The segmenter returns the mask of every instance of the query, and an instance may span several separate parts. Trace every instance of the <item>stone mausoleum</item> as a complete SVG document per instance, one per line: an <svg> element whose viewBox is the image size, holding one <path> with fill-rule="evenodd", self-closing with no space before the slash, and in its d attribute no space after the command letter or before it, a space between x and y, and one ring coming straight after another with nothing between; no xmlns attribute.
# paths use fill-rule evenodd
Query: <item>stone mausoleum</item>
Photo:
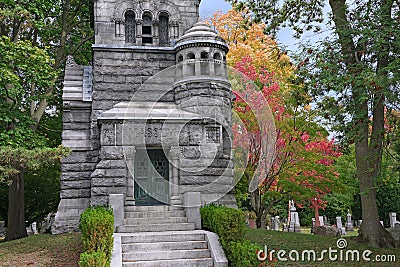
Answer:
<svg viewBox="0 0 400 267"><path fill-rule="evenodd" d="M233 97L227 77L228 73L225 61L228 48L225 41L205 24L199 21L199 0L96 0L94 5L95 11L95 42L93 46L93 66L78 66L71 58L66 68L63 95L63 128L62 139L63 145L72 149L72 154L62 161L61 190L61 199L53 226L53 233L77 230L80 214L90 205L110 205L110 195L123 196L124 206L170 206L184 209L191 205L184 196L193 192L202 205L213 202L235 207L236 203L232 190L234 186L231 144L231 103Z"/></svg>

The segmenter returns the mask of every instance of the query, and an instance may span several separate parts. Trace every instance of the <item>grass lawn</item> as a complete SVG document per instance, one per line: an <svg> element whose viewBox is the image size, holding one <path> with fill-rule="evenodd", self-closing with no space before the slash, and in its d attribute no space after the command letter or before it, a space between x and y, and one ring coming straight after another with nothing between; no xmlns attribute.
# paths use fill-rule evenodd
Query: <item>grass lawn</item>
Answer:
<svg viewBox="0 0 400 267"><path fill-rule="evenodd" d="M326 236L316 236L305 233L292 233L277 231L273 231L262 229L252 229L248 228L246 234L246 238L251 241L263 246L268 244L268 251L275 250L285 250L287 254L283 256L288 259L288 261L286 262L277 261L277 256L275 251L274 257L276 262L267 264L266 266L394 266L400 266L400 249L392 249L370 248L357 243L355 234L350 232L350 235L344 237L347 242L347 247L339 250L337 246L337 242L338 238ZM362 258L362 252L368 249L373 252L369 256L371 262L362 261L358 262L354 261L342 261L338 260L334 261L329 260L329 254L325 254L324 260L323 262L311 261L301 261L301 254L303 250L314 250L317 254L316 258L319 258L323 250L329 250L329 247L343 252L343 259L345 259L346 251L351 250L358 250L360 253L360 258ZM375 255L395 255L396 262L375 262ZM289 260L289 254L291 250L295 250L299 252L300 262L295 262ZM340 251L336 255L340 256Z"/></svg>
<svg viewBox="0 0 400 267"><path fill-rule="evenodd" d="M78 266L79 256L82 250L82 246L79 233L72 233L70 234L53 235L47 234L34 235L21 239L8 242L0 242L0 266L20 267L25 266L46 266L71 267Z"/></svg>

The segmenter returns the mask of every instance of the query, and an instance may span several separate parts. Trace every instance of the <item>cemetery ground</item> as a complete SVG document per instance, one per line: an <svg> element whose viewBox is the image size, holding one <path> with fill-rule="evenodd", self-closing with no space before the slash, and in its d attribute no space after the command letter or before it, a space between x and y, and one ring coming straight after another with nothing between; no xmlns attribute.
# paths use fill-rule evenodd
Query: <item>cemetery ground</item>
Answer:
<svg viewBox="0 0 400 267"><path fill-rule="evenodd" d="M58 235L44 234L33 235L26 238L21 239L8 242L0 242L0 267L21 267L26 266L43 267L47 267L51 266L56 267L71 267L78 266L79 257L82 250L82 245L79 233L72 233L68 234L62 234Z"/></svg>
<svg viewBox="0 0 400 267"><path fill-rule="evenodd" d="M80 236L78 233L55 235L45 234L35 235L15 241L0 243L0 266L20 267L25 266L48 266L69 267L78 266L79 256L82 250ZM294 250L300 251L310 249L312 249L318 252L331 247L336 249L336 242L338 238L327 236L318 236L310 235L308 230L302 227L302 233L291 233L279 231L274 231L262 229L247 229L246 238L262 246L267 245L269 249L282 249L287 251ZM387 249L369 248L373 253L373 255L396 255L396 263L373 263L367 264L364 262L335 262L325 261L320 263L314 262L278 262L270 263L266 266L368 266L396 266L400 260L400 249ZM367 247L356 242L356 231L345 237L348 242L348 249L355 249L361 251L368 249Z"/></svg>

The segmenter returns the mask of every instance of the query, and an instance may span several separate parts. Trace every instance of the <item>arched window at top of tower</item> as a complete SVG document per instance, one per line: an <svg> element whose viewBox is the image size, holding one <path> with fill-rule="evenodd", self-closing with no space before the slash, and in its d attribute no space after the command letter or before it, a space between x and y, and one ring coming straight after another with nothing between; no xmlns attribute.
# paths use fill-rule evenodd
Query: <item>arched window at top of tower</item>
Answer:
<svg viewBox="0 0 400 267"><path fill-rule="evenodd" d="M176 62L181 63L183 60L183 56L181 55L178 56L178 61Z"/></svg>
<svg viewBox="0 0 400 267"><path fill-rule="evenodd" d="M209 53L204 51L202 53L201 51L200 58L203 59L209 59Z"/></svg>
<svg viewBox="0 0 400 267"><path fill-rule="evenodd" d="M194 53L190 53L187 55L187 59L195 59L195 54Z"/></svg>
<svg viewBox="0 0 400 267"><path fill-rule="evenodd" d="M222 57L220 53L219 52L215 52L217 53L214 53L213 58L215 60L222 60Z"/></svg>

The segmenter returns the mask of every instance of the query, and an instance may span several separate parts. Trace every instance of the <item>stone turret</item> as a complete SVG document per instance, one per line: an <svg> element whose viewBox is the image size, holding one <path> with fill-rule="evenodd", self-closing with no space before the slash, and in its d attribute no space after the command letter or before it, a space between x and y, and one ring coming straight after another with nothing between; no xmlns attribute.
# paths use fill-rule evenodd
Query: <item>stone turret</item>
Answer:
<svg viewBox="0 0 400 267"><path fill-rule="evenodd" d="M174 87L176 104L185 110L206 116L213 120L217 121L225 127L230 126L231 122L231 101L233 96L227 79L226 58L228 47L224 39L218 36L208 25L203 22L198 22L179 39L176 44L175 49L177 60L177 75Z"/></svg>

